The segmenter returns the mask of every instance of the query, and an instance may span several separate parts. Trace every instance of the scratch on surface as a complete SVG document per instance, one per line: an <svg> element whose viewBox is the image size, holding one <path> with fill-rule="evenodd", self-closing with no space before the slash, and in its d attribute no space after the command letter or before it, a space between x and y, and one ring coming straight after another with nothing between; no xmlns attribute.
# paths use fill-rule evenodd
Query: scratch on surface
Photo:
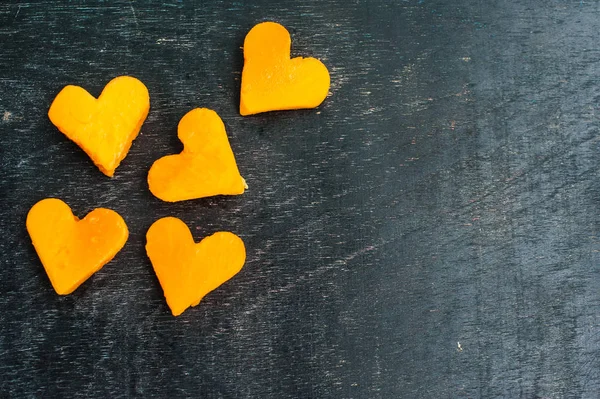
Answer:
<svg viewBox="0 0 600 399"><path fill-rule="evenodd" d="M366 246L357 251L353 252L340 260L333 262L333 266L334 265L338 264L345 265L350 261L354 259L359 256L372 251L378 248L386 243L387 242L383 241L381 243L374 245L372 245Z"/></svg>
<svg viewBox="0 0 600 399"><path fill-rule="evenodd" d="M133 17L136 27L137 30L139 30L139 26L135 10L133 4L133 0L130 0L130 7Z"/></svg>
<svg viewBox="0 0 600 399"><path fill-rule="evenodd" d="M331 79L330 92L334 93L343 86L350 80L346 73L345 68L341 67L332 66L328 69L330 69L330 73L333 78Z"/></svg>
<svg viewBox="0 0 600 399"><path fill-rule="evenodd" d="M427 98L426 100L420 99L418 99L402 104L405 105L412 110L412 112L422 111L428 109L430 106L431 101L433 101L433 98Z"/></svg>
<svg viewBox="0 0 600 399"><path fill-rule="evenodd" d="M12 116L12 113L8 111L5 111L3 115L2 121L3 120L5 122L10 120Z"/></svg>
<svg viewBox="0 0 600 399"><path fill-rule="evenodd" d="M363 115L367 115L383 111L384 110L383 107L371 107L362 113Z"/></svg>
<svg viewBox="0 0 600 399"><path fill-rule="evenodd" d="M20 4L18 7L18 9L14 17L14 19L16 19L20 12L21 6Z"/></svg>
<svg viewBox="0 0 600 399"><path fill-rule="evenodd" d="M315 270L306 273L300 276L294 281L287 284L281 287L268 290L265 294L256 298L256 299L249 309L242 313L246 316L250 315L263 306L271 298L270 294L277 293L285 293L290 292L295 287L308 280L322 275L329 271L346 265L354 259L362 255L376 250L385 245L392 243L399 238L394 239L381 239L377 242L370 245L367 245L349 254L342 258L323 265Z"/></svg>
<svg viewBox="0 0 600 399"><path fill-rule="evenodd" d="M177 40L173 38L159 38L158 40L157 38L156 44L160 44L174 42Z"/></svg>
<svg viewBox="0 0 600 399"><path fill-rule="evenodd" d="M174 38L160 38L156 40L156 44L160 45L167 44L178 47L188 48L192 48L195 44L187 42L181 43L178 39Z"/></svg>

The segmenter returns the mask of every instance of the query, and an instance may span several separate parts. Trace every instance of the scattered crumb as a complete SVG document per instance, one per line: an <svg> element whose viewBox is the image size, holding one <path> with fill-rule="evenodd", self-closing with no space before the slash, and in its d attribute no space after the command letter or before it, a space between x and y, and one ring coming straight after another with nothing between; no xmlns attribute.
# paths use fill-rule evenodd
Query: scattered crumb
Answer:
<svg viewBox="0 0 600 399"><path fill-rule="evenodd" d="M461 59L465 62L469 62L471 61L471 57L462 57Z"/></svg>
<svg viewBox="0 0 600 399"><path fill-rule="evenodd" d="M3 116L2 120L5 121L9 121L11 119L12 115L12 113L8 111L5 111L3 115Z"/></svg>
<svg viewBox="0 0 600 399"><path fill-rule="evenodd" d="M461 346L460 342L457 342L457 350L460 352L464 351L463 350L462 346Z"/></svg>

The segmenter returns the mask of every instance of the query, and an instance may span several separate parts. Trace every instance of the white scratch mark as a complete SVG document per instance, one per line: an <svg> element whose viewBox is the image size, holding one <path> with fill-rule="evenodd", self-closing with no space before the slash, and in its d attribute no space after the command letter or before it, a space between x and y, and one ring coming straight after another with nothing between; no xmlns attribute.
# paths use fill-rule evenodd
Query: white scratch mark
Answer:
<svg viewBox="0 0 600 399"><path fill-rule="evenodd" d="M14 19L16 19L20 12L21 7L19 4L18 9L14 17Z"/></svg>
<svg viewBox="0 0 600 399"><path fill-rule="evenodd" d="M383 107L371 107L362 113L363 115L367 115L383 111L384 110Z"/></svg>
<svg viewBox="0 0 600 399"><path fill-rule="evenodd" d="M137 19L136 13L133 4L133 0L130 0L130 7L133 17L136 27L137 30L139 30L139 25Z"/></svg>
<svg viewBox="0 0 600 399"><path fill-rule="evenodd" d="M340 260L339 260L333 263L336 264L340 264L345 265L350 261L354 259L359 256L372 251L378 248L382 245L386 243L384 240L381 244L375 245L370 245L363 248L348 255Z"/></svg>
<svg viewBox="0 0 600 399"><path fill-rule="evenodd" d="M161 44L165 43L174 42L176 41L176 39L170 38L159 38L156 42L156 44Z"/></svg>
<svg viewBox="0 0 600 399"><path fill-rule="evenodd" d="M162 45L165 44L171 44L176 47L189 48L193 48L195 44L188 42L181 42L177 39L173 38L160 38L156 40L156 44Z"/></svg>
<svg viewBox="0 0 600 399"><path fill-rule="evenodd" d="M331 87L330 93L334 93L338 91L341 87L348 83L350 79L347 75L344 67L330 66L330 73L332 77L330 88Z"/></svg>
<svg viewBox="0 0 600 399"><path fill-rule="evenodd" d="M378 242L366 246L345 256L345 257L323 265L315 270L306 273L300 276L293 282L291 282L281 287L271 289L265 294L256 298L256 299L249 309L243 312L244 316L248 316L264 306L267 301L271 299L271 294L281 294L289 292L295 287L307 281L318 277L332 270L341 268L339 266L345 266L349 262L358 257L365 254L376 250L385 245L396 241L397 239L386 240L381 238Z"/></svg>
<svg viewBox="0 0 600 399"><path fill-rule="evenodd" d="M463 351L463 349L460 343L461 342L457 342L457 350L461 352Z"/></svg>

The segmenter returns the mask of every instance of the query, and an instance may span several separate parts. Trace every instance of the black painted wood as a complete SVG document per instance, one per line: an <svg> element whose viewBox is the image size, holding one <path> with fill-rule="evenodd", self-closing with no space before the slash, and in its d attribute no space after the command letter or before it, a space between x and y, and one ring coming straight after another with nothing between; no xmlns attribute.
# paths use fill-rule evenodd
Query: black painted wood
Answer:
<svg viewBox="0 0 600 399"><path fill-rule="evenodd" d="M387 398L597 398L600 391L600 198L598 121L600 4L594 1L488 1L462 0L330 1L228 2L2 2L0 10L0 388L3 397ZM54 293L27 236L24 223L29 207L50 195L64 199L80 217L100 205L122 213L132 233L122 252L73 294L62 298ZM125 74L136 76L150 88L151 113L113 180L100 174L83 152L56 130L45 115L52 99L65 84L80 84L96 95L111 78ZM220 229L238 233L247 244L248 258L243 272L178 318L171 317L144 250L144 234L153 221L168 214L184 219L198 239ZM237 113L243 37L254 24L264 20L277 20L292 31L293 54L317 56L331 69L331 94L319 109L242 117ZM197 105L215 109L224 120L241 171L251 188L245 195L166 204L147 191L146 172L156 158L182 149L176 137L177 120Z"/></svg>

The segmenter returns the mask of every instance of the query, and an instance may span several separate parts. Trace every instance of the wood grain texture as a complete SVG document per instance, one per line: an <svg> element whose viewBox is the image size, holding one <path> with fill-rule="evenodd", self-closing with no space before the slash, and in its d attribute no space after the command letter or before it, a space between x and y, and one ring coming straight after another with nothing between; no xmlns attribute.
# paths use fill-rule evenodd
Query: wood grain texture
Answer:
<svg viewBox="0 0 600 399"><path fill-rule="evenodd" d="M593 1L335 0L227 2L17 2L0 4L0 205L0 389L3 397L393 398L596 398L600 389L600 197L598 121L600 3ZM53 195L66 201L80 217L99 205L117 210L129 224L130 240L116 258L69 297L55 295L27 235L24 222L28 209L39 200ZM53 98L65 84L79 84L96 96L109 80L124 73L138 77L149 87L152 111L113 180L102 175L83 153L52 126L45 114ZM249 257L241 273L177 319L171 316L144 250L144 234L153 221L168 215L179 217L190 226L197 240L218 230L229 230L244 238ZM332 93L318 110L273 113L244 118L238 114L242 38L255 23L275 19L291 30L294 55L317 56L330 68ZM156 158L182 150L176 136L177 122L191 107L214 108L224 120L241 172L251 189L243 195L167 204L153 197L147 189L146 172Z"/></svg>

